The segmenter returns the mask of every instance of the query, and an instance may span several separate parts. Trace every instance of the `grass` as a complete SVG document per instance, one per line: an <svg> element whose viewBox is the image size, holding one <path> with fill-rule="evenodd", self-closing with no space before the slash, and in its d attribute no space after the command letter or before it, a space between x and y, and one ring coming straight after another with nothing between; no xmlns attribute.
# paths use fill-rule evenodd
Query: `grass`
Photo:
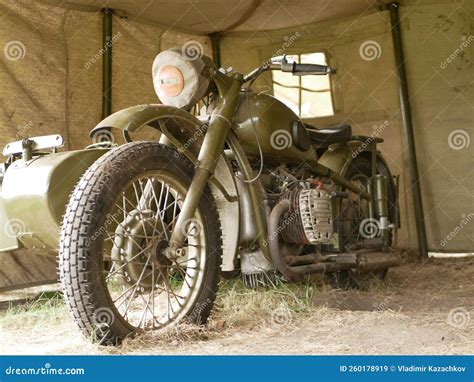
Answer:
<svg viewBox="0 0 474 382"><path fill-rule="evenodd" d="M106 353L151 353L158 343L171 348L180 344L211 340L231 335L235 330L242 331L253 330L257 328L268 327L289 326L293 320L302 318L320 308L314 307L312 301L315 294L321 291L325 286L311 281L301 284L293 284L284 282L280 279L276 280L272 286L255 290L245 288L240 278L229 280L221 280L215 304L207 326L197 326L185 322L165 329L145 333L135 338L125 340L121 348L111 349L106 349Z"/></svg>
<svg viewBox="0 0 474 382"><path fill-rule="evenodd" d="M455 307L464 307L472 313L472 283L474 272L473 261L466 263L431 262L423 265L407 266L390 272L388 283L372 283L366 291L333 292L318 276L299 284L286 283L277 278L273 286L256 290L246 289L240 279L222 280L214 307L207 326L199 326L184 323L162 330L145 333L133 339L127 339L121 347L101 347L91 344L83 338L64 304L60 293L43 293L20 304L13 304L0 312L0 329L4 352L24 353L107 354L141 354L214 353L218 354L241 353L282 353L314 352L341 354L345 352L380 353L418 352L420 339L426 342L422 352L450 354L454 352L465 353L472 351L473 338L469 326L461 329L454 328L447 323L448 312ZM400 337L391 337L400 331ZM403 311L399 311L398 306L403 306Z"/></svg>
<svg viewBox="0 0 474 382"><path fill-rule="evenodd" d="M278 277L270 286L254 290L245 288L240 278L221 281L216 300L208 325L204 327L198 327L188 324L181 324L169 330L159 331L162 338L169 340L188 340L212 337L230 328L259 327L278 324L282 321L291 320L295 317L302 317L321 308L314 306L314 297L331 289L320 277L314 277L302 283L288 283ZM22 304L11 304L6 310L0 311L0 327L7 327L14 330L25 325L30 326L51 325L60 321L71 320L60 292L43 292L34 298L26 298ZM372 287L376 290L383 290L385 287L379 283Z"/></svg>
<svg viewBox="0 0 474 382"><path fill-rule="evenodd" d="M277 310L285 309L290 313L304 313L309 312L312 308L312 301L315 294L318 290L318 285L309 281L303 284L293 284L284 282L280 279L277 279L272 286L255 290L245 288L240 278L231 280L224 280L220 286L213 315L211 316L213 320L225 320L230 325L235 326L244 325L248 323L263 322L268 321Z"/></svg>
<svg viewBox="0 0 474 382"><path fill-rule="evenodd" d="M20 303L11 304L0 316L0 327L7 327L11 330L21 329L23 327L47 325L51 325L52 322L56 322L64 319L67 314L67 312L61 292L43 292L33 298L25 298L24 302Z"/></svg>
<svg viewBox="0 0 474 382"><path fill-rule="evenodd" d="M317 297L332 289L321 276L314 276L301 283L289 283L280 278L276 278L270 286L254 290L245 288L240 278L221 281L213 310L207 326L197 326L187 323L182 323L166 329L143 334L133 339L126 340L121 349L113 349L95 348L99 352L121 352L134 351L139 348L152 349L154 344L158 341L168 344L208 340L228 335L236 331L250 331L260 328L276 328L280 325L284 325L287 329L290 324L309 317L323 313L324 307L315 303ZM76 329L65 305L60 292L43 292L36 298L28 299L22 304L10 306L6 311L0 312L0 327L4 327L11 331L19 330L23 327L27 327L39 329L43 326L54 330L59 324ZM388 287L380 283L375 283L370 290L381 291Z"/></svg>
<svg viewBox="0 0 474 382"><path fill-rule="evenodd" d="M285 282L281 279L277 278L271 286L254 290L245 288L239 277L231 280L221 280L215 304L208 325L203 328L188 324L179 324L177 327L162 331L161 337L168 340L177 339L195 339L213 336L213 333L220 333L228 328L264 326L279 320L292 319L294 314L302 315L315 309L312 303L314 295L326 289L325 284L315 281L308 280L304 283L296 284ZM26 326L32 327L51 326L59 321L72 320L63 301L62 292L43 292L33 298L26 296L21 303L12 303L5 309L0 311L0 327L6 327L10 330L16 330Z"/></svg>

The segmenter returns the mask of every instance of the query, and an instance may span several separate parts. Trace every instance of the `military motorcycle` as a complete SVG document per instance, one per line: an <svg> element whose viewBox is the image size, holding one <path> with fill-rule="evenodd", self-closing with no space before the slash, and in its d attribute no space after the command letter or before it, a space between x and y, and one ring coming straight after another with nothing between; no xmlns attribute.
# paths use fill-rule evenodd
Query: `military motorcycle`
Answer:
<svg viewBox="0 0 474 382"><path fill-rule="evenodd" d="M160 104L138 105L117 112L104 119L92 130L91 136L121 130L127 143L116 147L98 144L79 151L57 152L63 141L59 135L33 138L11 143L3 150L8 159L4 165L0 205L3 223L11 226L15 234L0 238L3 251L24 247L56 256L59 248L59 271L66 301L78 325L89 338L104 344L116 344L135 333L167 327L181 321L205 324L212 309L220 276L230 277L238 272L249 289L269 285L277 278L298 283L314 273L325 273L336 287L346 287L367 276L383 278L388 268L397 265L398 258L392 249L398 226L397 184L377 146L382 139L353 135L349 125L316 128L304 122L286 105L269 94L252 91L253 82L265 72L277 70L298 76L335 74L335 70L323 65L291 63L286 60L266 62L247 75L216 67L207 56L190 59L179 48L160 52L153 63L153 82ZM161 137L156 141L134 141L132 136L146 126L156 129Z"/></svg>

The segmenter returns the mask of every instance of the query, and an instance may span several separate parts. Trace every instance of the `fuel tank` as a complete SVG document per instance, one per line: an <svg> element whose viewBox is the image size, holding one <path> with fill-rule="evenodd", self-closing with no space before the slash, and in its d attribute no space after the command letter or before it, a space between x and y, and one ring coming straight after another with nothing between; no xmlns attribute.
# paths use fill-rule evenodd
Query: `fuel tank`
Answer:
<svg viewBox="0 0 474 382"><path fill-rule="evenodd" d="M297 115L283 103L272 96L266 94L248 93L242 92L240 106L234 120L237 124L236 133L245 152L250 155L259 156L259 142L262 149L265 163L298 163L302 161L317 161L317 156L305 127Z"/></svg>
<svg viewBox="0 0 474 382"><path fill-rule="evenodd" d="M60 226L70 195L80 178L92 163L105 153L108 149L87 149L83 150L70 151L37 156L27 161L17 160L10 165L4 173L3 182L0 188L0 212L5 229L0 234L0 252L19 248L23 246L32 249L37 249L52 253L56 253L58 247Z"/></svg>

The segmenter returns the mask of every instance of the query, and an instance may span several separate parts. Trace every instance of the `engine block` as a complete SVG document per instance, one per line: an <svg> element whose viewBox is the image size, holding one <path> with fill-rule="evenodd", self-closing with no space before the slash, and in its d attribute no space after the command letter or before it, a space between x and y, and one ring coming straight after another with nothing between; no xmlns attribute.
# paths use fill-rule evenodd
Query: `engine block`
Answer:
<svg viewBox="0 0 474 382"><path fill-rule="evenodd" d="M330 195L325 189L297 189L289 192L283 195L281 199L287 199L290 203L290 209L282 218L280 222L281 229L280 234L284 241L292 243L303 244L318 244L330 242L333 232L333 221Z"/></svg>

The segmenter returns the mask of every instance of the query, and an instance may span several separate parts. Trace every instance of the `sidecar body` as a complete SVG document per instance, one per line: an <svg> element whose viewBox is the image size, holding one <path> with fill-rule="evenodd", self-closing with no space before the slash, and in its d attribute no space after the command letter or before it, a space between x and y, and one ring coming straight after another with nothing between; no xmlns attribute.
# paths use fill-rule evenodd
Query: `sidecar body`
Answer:
<svg viewBox="0 0 474 382"><path fill-rule="evenodd" d="M6 146L3 153L9 159L1 166L0 179L0 223L2 228L0 232L0 255L4 259L10 255L14 256L23 249L27 249L31 258L36 254L56 256L58 248L59 234L61 222L70 194L80 178L91 164L108 150L103 148L94 148L72 151L56 152L57 147L62 145L63 139L57 135L33 138L11 143ZM29 269L29 262L23 260L20 265L17 259L14 261L6 261L7 266L18 265L22 269L13 271L30 273L31 284L40 283L40 280L35 281L35 269ZM12 289L16 285L0 285L0 289ZM13 270L2 269L1 272L11 274ZM37 264L36 260L32 260L30 265ZM21 286L25 284L22 277Z"/></svg>

